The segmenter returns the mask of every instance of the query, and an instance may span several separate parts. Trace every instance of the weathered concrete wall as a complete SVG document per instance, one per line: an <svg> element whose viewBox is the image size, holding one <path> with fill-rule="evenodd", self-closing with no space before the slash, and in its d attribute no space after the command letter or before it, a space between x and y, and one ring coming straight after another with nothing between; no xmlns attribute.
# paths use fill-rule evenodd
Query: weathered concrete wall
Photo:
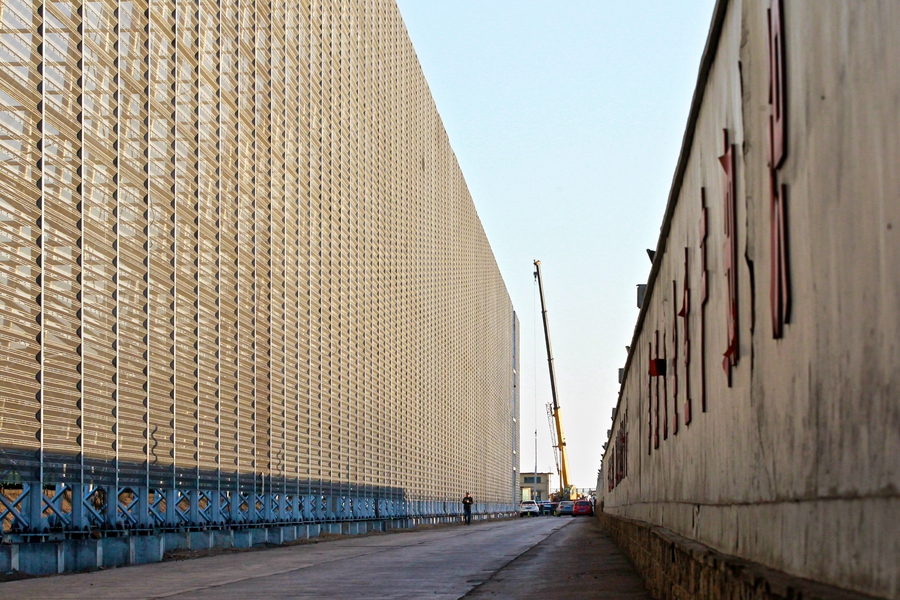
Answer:
<svg viewBox="0 0 900 600"><path fill-rule="evenodd" d="M774 170L770 167L770 103L769 0L719 1L647 292L631 348L599 486L607 513L659 525L720 551L795 575L878 596L900 598L900 341L900 45L900 3L890 0L859 2L782 2L786 109L786 155ZM729 262L726 216L725 131L734 151L734 255ZM783 332L777 335L778 260L778 241L782 239L790 304ZM780 236L772 200L773 179L786 208ZM726 368L731 318L737 333L730 385ZM708 300L703 304L702 247L706 248ZM652 358L665 368L664 376L650 376ZM701 224L703 198L706 206L707 237L704 244ZM729 263L736 286L729 287Z"/></svg>

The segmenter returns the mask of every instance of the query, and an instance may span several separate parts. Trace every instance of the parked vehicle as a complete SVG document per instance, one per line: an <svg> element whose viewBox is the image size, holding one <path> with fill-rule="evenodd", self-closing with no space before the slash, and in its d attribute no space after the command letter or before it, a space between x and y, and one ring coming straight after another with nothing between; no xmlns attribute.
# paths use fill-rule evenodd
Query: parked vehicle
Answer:
<svg viewBox="0 0 900 600"><path fill-rule="evenodd" d="M574 516L573 512L575 503L573 501L563 500L565 501L560 501L556 509L555 515L558 516L567 515Z"/></svg>
<svg viewBox="0 0 900 600"><path fill-rule="evenodd" d="M531 500L521 501L519 508L519 517L530 516L536 516L540 515L540 509L535 501Z"/></svg>
<svg viewBox="0 0 900 600"><path fill-rule="evenodd" d="M593 503L589 500L578 500L580 501L575 501L572 514L573 516L582 515L593 516Z"/></svg>
<svg viewBox="0 0 900 600"><path fill-rule="evenodd" d="M555 509L558 503L553 502L549 500L547 500L539 503L540 510L542 515L551 515L555 514Z"/></svg>

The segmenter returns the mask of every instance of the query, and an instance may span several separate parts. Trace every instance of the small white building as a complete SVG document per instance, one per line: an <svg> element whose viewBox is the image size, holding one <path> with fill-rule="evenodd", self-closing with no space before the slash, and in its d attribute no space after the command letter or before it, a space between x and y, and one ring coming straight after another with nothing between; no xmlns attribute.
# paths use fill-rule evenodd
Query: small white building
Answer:
<svg viewBox="0 0 900 600"><path fill-rule="evenodd" d="M519 474L519 481L521 492L521 500L536 500L534 501L548 500L551 492L551 478L553 474L549 472L540 473L524 472Z"/></svg>

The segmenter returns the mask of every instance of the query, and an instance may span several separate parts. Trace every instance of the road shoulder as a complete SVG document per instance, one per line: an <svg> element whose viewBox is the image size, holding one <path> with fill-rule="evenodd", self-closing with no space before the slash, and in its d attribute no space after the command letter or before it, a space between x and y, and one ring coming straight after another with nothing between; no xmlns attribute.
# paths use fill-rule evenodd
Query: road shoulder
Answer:
<svg viewBox="0 0 900 600"><path fill-rule="evenodd" d="M626 600L652 600L643 581L633 565L627 557L600 528L597 519L589 517L576 517L572 524L557 531L498 571L489 579L463 596L468 599L493 598L512 598L523 600L552 598L556 600L592 598ZM572 517L556 517L567 520Z"/></svg>

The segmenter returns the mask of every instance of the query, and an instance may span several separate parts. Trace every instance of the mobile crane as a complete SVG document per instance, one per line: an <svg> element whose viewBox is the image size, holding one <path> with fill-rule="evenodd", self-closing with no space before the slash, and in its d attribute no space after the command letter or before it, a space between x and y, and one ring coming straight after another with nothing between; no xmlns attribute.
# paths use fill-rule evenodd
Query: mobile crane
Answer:
<svg viewBox="0 0 900 600"><path fill-rule="evenodd" d="M554 453L557 460L557 467L561 482L561 489L558 495L558 500L571 500L577 497L574 487L570 483L565 439L562 425L555 374L554 363L550 338L548 318L541 276L541 264L539 260L534 260L535 271L534 276L538 283L542 312L542 317L548 361L552 396L552 405L548 404L548 414L552 419L555 428ZM551 437L553 437L553 431L551 427Z"/></svg>

